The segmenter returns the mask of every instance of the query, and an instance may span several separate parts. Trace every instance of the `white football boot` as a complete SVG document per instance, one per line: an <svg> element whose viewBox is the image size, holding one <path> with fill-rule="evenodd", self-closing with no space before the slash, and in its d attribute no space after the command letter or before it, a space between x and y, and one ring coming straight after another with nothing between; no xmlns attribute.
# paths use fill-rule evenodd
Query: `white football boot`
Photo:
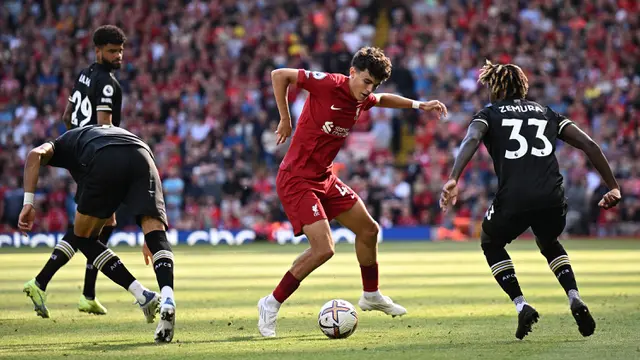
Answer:
<svg viewBox="0 0 640 360"><path fill-rule="evenodd" d="M271 294L260 299L258 303L259 319L258 323L258 327L260 334L264 337L276 337L276 322L278 314L279 309L275 307L271 306L267 303L267 300Z"/></svg>
<svg viewBox="0 0 640 360"><path fill-rule="evenodd" d="M160 309L160 318L155 334L155 341L159 343L162 342L171 342L173 338L174 334L175 320L175 313L176 309L175 304L172 298L168 298L163 300Z"/></svg>
<svg viewBox="0 0 640 360"><path fill-rule="evenodd" d="M393 302L391 298L383 295L378 292L374 293L368 294L363 294L360 299L358 303L359 307L364 311L372 311L374 310L384 312L384 313L393 317L405 315L408 311L402 306Z"/></svg>

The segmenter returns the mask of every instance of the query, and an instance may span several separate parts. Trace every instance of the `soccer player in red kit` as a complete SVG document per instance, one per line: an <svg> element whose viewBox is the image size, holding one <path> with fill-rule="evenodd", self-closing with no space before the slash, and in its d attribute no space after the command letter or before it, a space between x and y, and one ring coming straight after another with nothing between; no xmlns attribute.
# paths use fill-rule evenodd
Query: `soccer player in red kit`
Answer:
<svg viewBox="0 0 640 360"><path fill-rule="evenodd" d="M379 292L378 285L377 245L379 226L370 215L361 199L346 185L332 173L332 163L360 114L374 106L394 108L412 108L426 111L435 110L446 116L446 107L438 101L421 102L390 94L373 94L375 88L391 76L391 62L379 48L366 47L359 50L352 60L349 76L286 68L274 70L272 74L272 82L281 119L277 129L277 144L283 144L292 132L291 119L286 95L289 84L307 90L309 94L300 117L287 154L281 164L276 182L277 192L296 235L306 234L310 247L298 257L273 292L258 301L259 319L258 325L261 335L268 337L275 336L277 314L282 303L296 290L303 279L333 256L334 248L329 223L333 218L356 234L355 251L360 265L364 292L358 303L362 311L377 310L393 316L402 316L407 310Z"/></svg>

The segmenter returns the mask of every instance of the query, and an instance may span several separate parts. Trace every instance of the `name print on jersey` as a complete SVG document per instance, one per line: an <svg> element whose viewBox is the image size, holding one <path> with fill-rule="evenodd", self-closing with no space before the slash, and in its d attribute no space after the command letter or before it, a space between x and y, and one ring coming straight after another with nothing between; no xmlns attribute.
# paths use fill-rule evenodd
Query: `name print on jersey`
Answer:
<svg viewBox="0 0 640 360"><path fill-rule="evenodd" d="M532 105L506 105L502 106L499 106L500 110L501 113L512 112L525 112L534 111L538 112L543 113L544 111L541 107Z"/></svg>
<svg viewBox="0 0 640 360"><path fill-rule="evenodd" d="M87 86L88 87L90 87L91 81L92 80L83 74L81 74L79 80L79 82Z"/></svg>

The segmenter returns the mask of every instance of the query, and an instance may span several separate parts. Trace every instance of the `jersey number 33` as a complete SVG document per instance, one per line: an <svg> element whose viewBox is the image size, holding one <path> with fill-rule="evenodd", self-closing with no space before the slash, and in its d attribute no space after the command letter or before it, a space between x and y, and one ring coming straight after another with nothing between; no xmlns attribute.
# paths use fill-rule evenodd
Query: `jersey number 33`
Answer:
<svg viewBox="0 0 640 360"><path fill-rule="evenodd" d="M502 119L502 126L512 127L511 133L509 139L518 141L519 147L516 151L506 150L505 155L505 159L517 159L522 157L529 151L529 145L526 138L520 134L524 120L518 119ZM553 147L550 141L544 134L545 129L547 125L547 121L533 118L529 118L526 122L527 126L536 126L536 138L541 140L544 148L538 148L531 145L531 154L538 157L544 157L549 155L553 152Z"/></svg>

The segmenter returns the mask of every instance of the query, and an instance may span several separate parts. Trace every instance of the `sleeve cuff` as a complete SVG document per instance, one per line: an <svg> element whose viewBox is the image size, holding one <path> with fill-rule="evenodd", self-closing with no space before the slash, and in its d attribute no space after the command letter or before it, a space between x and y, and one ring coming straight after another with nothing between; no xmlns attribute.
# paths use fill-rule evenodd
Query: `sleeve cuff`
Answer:
<svg viewBox="0 0 640 360"><path fill-rule="evenodd" d="M478 118L471 120L472 124L474 122L480 122L484 124L488 127L489 127L489 125L487 121L483 119Z"/></svg>
<svg viewBox="0 0 640 360"><path fill-rule="evenodd" d="M306 73L307 72L303 69L299 69L298 71L298 75L296 85L296 87L301 88L302 88L305 81Z"/></svg>
<svg viewBox="0 0 640 360"><path fill-rule="evenodd" d="M569 125L573 123L572 121L568 119L565 119L559 123L558 134L560 134L564 128L568 125Z"/></svg>

